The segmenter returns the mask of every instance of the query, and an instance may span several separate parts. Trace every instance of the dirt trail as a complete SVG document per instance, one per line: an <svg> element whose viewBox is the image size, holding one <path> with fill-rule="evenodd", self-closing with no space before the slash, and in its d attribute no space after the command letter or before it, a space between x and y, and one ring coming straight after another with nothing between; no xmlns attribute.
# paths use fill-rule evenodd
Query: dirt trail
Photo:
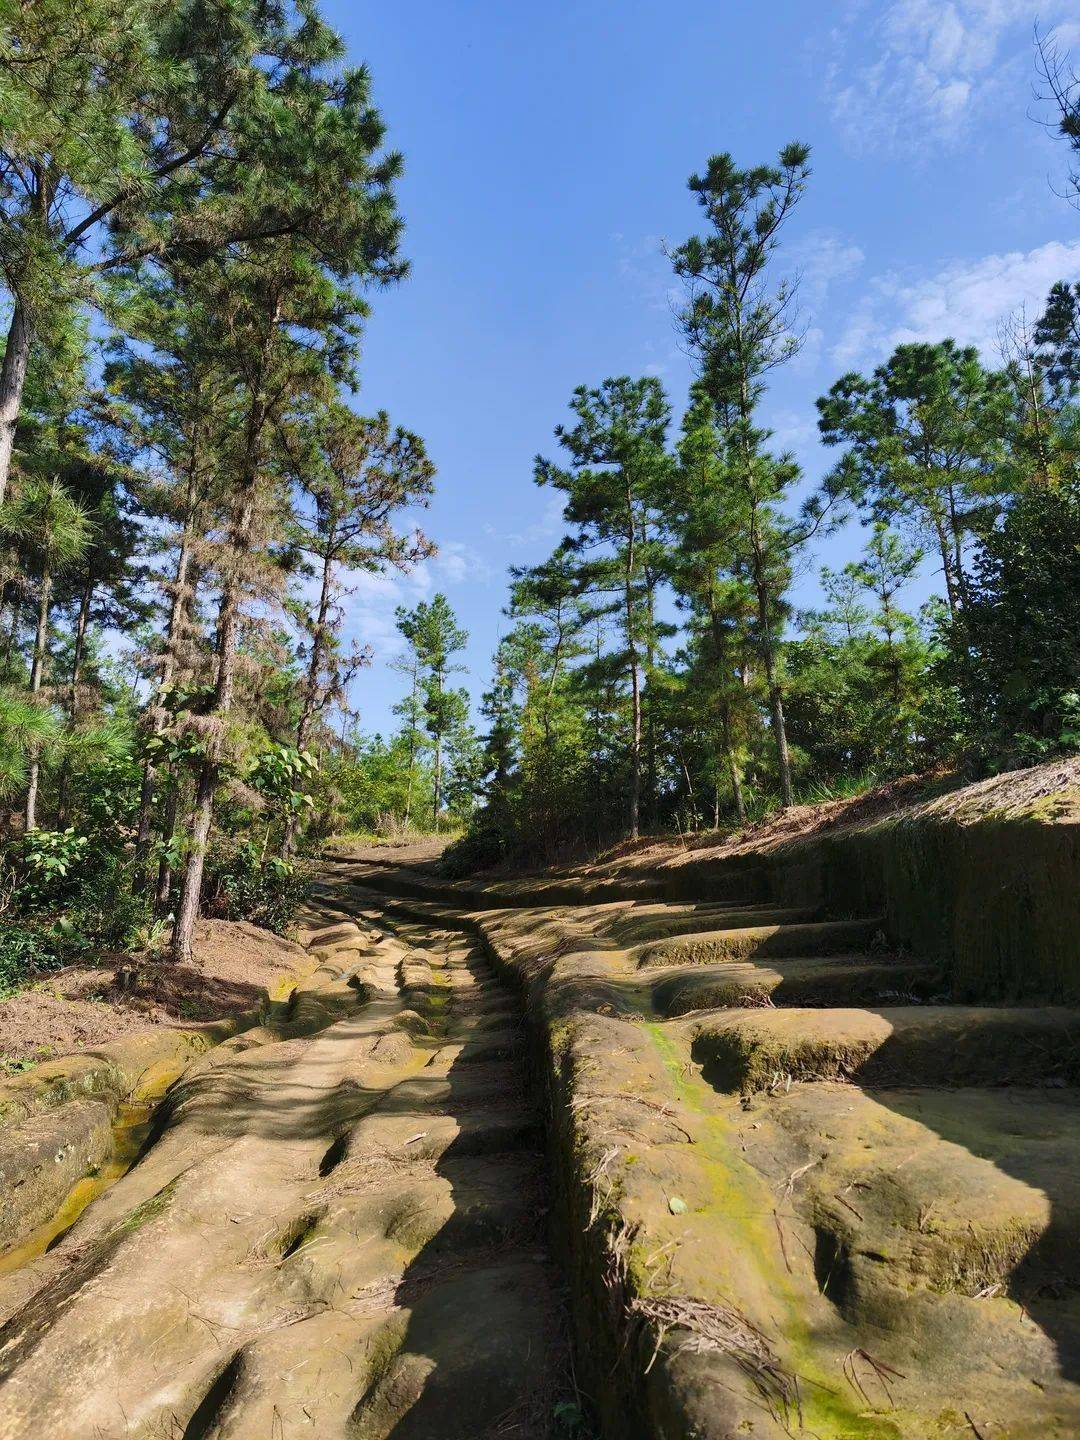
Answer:
<svg viewBox="0 0 1080 1440"><path fill-rule="evenodd" d="M349 1437L353 1440L475 1440L483 1435L546 1437L563 1396L567 1368L560 1293L546 1243L546 1190L537 1117L524 1087L520 1013L471 944L459 934L398 923L394 932L326 905L307 938L325 965L296 995L285 1020L229 1040L194 1065L168 1098L160 1132L139 1160L49 1251L0 1282L0 1435L4 1440L169 1437L179 1440L286 1440L290 1436Z"/></svg>

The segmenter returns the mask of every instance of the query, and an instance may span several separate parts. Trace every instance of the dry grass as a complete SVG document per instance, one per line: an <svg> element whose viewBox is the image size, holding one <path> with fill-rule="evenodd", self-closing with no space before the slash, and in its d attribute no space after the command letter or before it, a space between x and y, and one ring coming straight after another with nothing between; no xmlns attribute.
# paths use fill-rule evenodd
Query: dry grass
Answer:
<svg viewBox="0 0 1080 1440"><path fill-rule="evenodd" d="M802 1409L797 1376L785 1370L775 1358L765 1335L733 1307L686 1297L639 1296L630 1301L629 1312L646 1323L655 1334L654 1351L645 1371L651 1368L669 1335L675 1336L674 1354L721 1354L731 1357L751 1382L763 1406L775 1420L789 1430L793 1422L802 1425Z"/></svg>

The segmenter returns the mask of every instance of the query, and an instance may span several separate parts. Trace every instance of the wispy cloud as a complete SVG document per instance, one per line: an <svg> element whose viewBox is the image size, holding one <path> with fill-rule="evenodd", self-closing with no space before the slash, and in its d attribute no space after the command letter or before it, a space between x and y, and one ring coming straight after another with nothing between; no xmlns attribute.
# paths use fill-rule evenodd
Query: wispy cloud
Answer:
<svg viewBox="0 0 1080 1440"><path fill-rule="evenodd" d="M489 584L496 574L490 564L472 547L462 542L444 541L437 555L417 565L406 573L390 570L374 573L352 571L342 578L351 593L343 601L343 628L347 636L371 646L376 661L390 661L402 651L405 644L396 628L395 611L400 606L411 607L442 589L449 590L452 604L454 588L470 583Z"/></svg>
<svg viewBox="0 0 1080 1440"><path fill-rule="evenodd" d="M829 36L836 57L829 71L828 87L834 115L852 145L861 149L900 140L908 148L920 140L947 141L961 135L978 110L994 100L1010 68L1023 55L1023 68L1030 75L1030 45L1035 12L1028 0L893 0L881 8L858 3L850 7L846 21ZM1068 6L1054 1L1041 18L1048 27L1066 15Z"/></svg>
<svg viewBox="0 0 1080 1440"><path fill-rule="evenodd" d="M1023 305L1031 315L1040 313L1050 286L1057 280L1080 278L1080 241L1065 243L1053 241L1029 251L993 254L971 261L949 263L931 276L915 277L892 273L876 278L848 322L831 356L839 365L848 366L881 360L898 344L919 340L935 341L947 337L978 347L988 361L996 362L999 324Z"/></svg>
<svg viewBox="0 0 1080 1440"><path fill-rule="evenodd" d="M772 432L773 449L783 451L804 452L818 441L818 432L815 413L811 410L803 408L797 409L785 408L777 411L770 416L770 428Z"/></svg>
<svg viewBox="0 0 1080 1440"><path fill-rule="evenodd" d="M819 228L810 232L788 247L786 258L799 275L799 300L802 305L814 309L823 304L833 286L853 278L866 259L860 247L834 229Z"/></svg>
<svg viewBox="0 0 1080 1440"><path fill-rule="evenodd" d="M797 304L791 318L802 342L793 366L796 375L812 375L819 365L825 341L825 332L814 318L826 307L835 288L853 279L863 265L865 257L860 247L834 229L820 228L808 233L788 248L785 258L798 278Z"/></svg>
<svg viewBox="0 0 1080 1440"><path fill-rule="evenodd" d="M664 244L660 236L649 235L633 241L619 231L611 236L616 250L616 269L620 278L638 301L648 308L669 312L683 300L683 290L673 274L671 263L664 251Z"/></svg>
<svg viewBox="0 0 1080 1440"><path fill-rule="evenodd" d="M517 531L501 531L489 523L484 523L483 534L509 552L532 548L552 541L562 533L565 498L561 493L548 494L543 513L537 521Z"/></svg>

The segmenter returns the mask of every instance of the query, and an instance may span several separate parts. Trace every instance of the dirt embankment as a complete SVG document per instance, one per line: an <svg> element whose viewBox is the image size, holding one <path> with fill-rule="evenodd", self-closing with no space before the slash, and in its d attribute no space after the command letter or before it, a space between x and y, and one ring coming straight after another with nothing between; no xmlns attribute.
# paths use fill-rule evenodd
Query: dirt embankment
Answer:
<svg viewBox="0 0 1080 1440"><path fill-rule="evenodd" d="M257 1008L267 992L273 998L311 968L312 960L302 947L247 922L203 920L196 927L195 964L179 965L166 961L139 961L112 956L95 965L78 965L45 975L24 991L0 1003L0 1066L18 1066L93 1047L154 1025L173 1026L230 1018Z"/></svg>
<svg viewBox="0 0 1080 1440"><path fill-rule="evenodd" d="M961 775L943 771L902 777L857 796L790 808L754 824L728 832L711 830L683 835L648 836L614 845L591 860L543 871L547 880L563 877L600 880L671 872L684 866L768 855L792 843L884 821L919 817L959 818L969 823L988 817L1017 817L1049 802L1054 812L1040 818L1080 820L1080 760L1078 756L1023 770L1011 771L971 784ZM417 854L416 858L388 851L385 858L401 865L432 860L432 856ZM372 860L376 855L358 852L354 858Z"/></svg>

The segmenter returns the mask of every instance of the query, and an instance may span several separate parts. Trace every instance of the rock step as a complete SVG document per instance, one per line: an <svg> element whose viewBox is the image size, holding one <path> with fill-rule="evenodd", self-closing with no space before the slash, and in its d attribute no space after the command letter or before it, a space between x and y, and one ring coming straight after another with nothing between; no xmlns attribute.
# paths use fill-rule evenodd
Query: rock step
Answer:
<svg viewBox="0 0 1080 1440"><path fill-rule="evenodd" d="M1072 1085L1080 1081L1080 1011L1045 1008L989 1008L948 1006L865 1009L772 1009L716 1011L688 1022L694 1058L704 1064L706 1078L719 1090L751 1093L772 1087L787 1077L797 1081L856 1079L860 1084L967 1085Z"/></svg>
<svg viewBox="0 0 1080 1440"><path fill-rule="evenodd" d="M636 952L636 963L641 968L682 963L700 964L752 958L796 957L869 950L882 934L883 921L878 917L852 920L836 920L794 924L778 924L702 931L644 945Z"/></svg>
<svg viewBox="0 0 1080 1440"><path fill-rule="evenodd" d="M770 964L750 961L681 967L652 984L653 1005L659 1014L672 1018L696 1010L774 1005L785 1006L829 1006L874 1002L895 1004L911 999L924 1000L940 992L942 985L941 971L932 964L903 959L853 955L803 958L782 958Z"/></svg>
<svg viewBox="0 0 1080 1440"><path fill-rule="evenodd" d="M681 909L674 907L659 907L623 909L615 916L595 926L596 934L607 935L623 943L638 945L671 937L717 930L741 929L806 923L816 921L820 913L818 907L788 908L762 904L742 907L700 905Z"/></svg>
<svg viewBox="0 0 1080 1440"><path fill-rule="evenodd" d="M795 1087L741 1113L736 1121L747 1158L765 1174L793 1212L810 1222L819 1285L843 1312L887 1304L889 1292L911 1294L913 1287L977 1298L990 1291L1010 1293L1023 1302L1044 1288L1080 1283L1080 1108L1071 1092L971 1088L941 1091L880 1089L870 1094L850 1086L822 1084Z"/></svg>

